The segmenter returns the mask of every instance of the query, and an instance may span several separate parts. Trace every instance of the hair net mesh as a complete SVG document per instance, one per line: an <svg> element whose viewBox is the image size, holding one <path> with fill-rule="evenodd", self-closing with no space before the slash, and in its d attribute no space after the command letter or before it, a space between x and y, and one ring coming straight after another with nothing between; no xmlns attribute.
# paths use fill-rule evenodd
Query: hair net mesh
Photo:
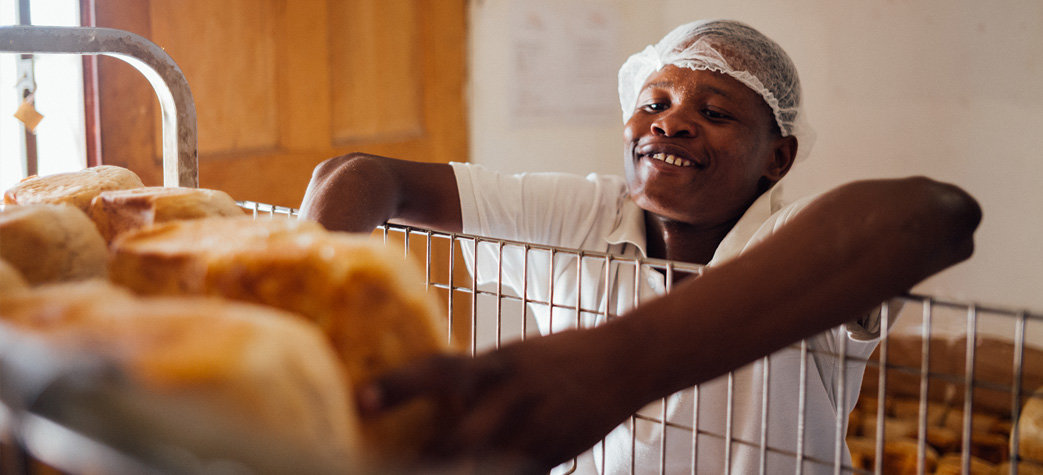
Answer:
<svg viewBox="0 0 1043 475"><path fill-rule="evenodd" d="M755 29L741 22L729 20L702 20L679 26L669 33L658 42L629 57L619 71L619 95L625 123L635 110L638 93L650 75L668 65L697 70L715 71L732 77L759 94L770 107L783 136L795 136L798 141L798 161L807 155L814 138L813 132L807 125L801 103L801 88L797 70L789 57L779 45Z"/></svg>

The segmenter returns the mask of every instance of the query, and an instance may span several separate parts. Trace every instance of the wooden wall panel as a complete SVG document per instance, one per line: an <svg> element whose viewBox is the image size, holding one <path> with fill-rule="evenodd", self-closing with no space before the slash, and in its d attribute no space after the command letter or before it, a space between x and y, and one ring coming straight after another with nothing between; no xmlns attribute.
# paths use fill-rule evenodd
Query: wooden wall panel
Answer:
<svg viewBox="0 0 1043 475"><path fill-rule="evenodd" d="M98 26L120 28L143 35L167 50L184 71L194 95L198 117L200 186L228 191L234 198L298 207L314 167L323 160L355 151L414 160L437 162L466 161L468 148L465 96L467 0L231 0L215 2L204 0L97 0ZM162 184L158 105L154 94L142 76L119 61L105 57L100 65L102 162L130 167L149 185Z"/></svg>
<svg viewBox="0 0 1043 475"><path fill-rule="evenodd" d="M197 107L199 147L200 154L212 155L250 150L274 150L279 141L277 116L275 67L277 63L275 43L276 0L152 0L151 5L151 40L163 46L178 63L188 80L197 104L206 107ZM191 21L170 21L181 16L186 10L191 12Z"/></svg>
<svg viewBox="0 0 1043 475"><path fill-rule="evenodd" d="M358 0L347 2L329 2L329 17L330 66L335 73L330 78L333 120L333 139L338 142L356 141L370 139L393 139L420 135L422 130L420 99L422 83L418 61L419 40L416 2L409 0Z"/></svg>

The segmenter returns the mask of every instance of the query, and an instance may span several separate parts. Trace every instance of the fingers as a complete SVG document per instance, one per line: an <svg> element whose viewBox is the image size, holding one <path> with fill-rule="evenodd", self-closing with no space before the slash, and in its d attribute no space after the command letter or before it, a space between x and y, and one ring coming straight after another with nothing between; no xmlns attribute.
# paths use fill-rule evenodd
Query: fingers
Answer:
<svg viewBox="0 0 1043 475"><path fill-rule="evenodd" d="M431 396L441 400L458 397L460 380L465 377L464 367L469 362L464 357L439 355L413 363L385 374L369 384L357 390L356 398L360 413L364 416L372 416L393 408L403 403L420 396Z"/></svg>

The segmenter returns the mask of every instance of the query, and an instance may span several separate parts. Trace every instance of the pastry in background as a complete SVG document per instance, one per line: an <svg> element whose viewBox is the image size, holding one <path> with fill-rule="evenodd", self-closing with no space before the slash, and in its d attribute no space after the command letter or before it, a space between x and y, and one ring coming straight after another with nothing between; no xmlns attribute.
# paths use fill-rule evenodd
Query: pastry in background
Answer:
<svg viewBox="0 0 1043 475"><path fill-rule="evenodd" d="M107 276L107 246L93 222L80 209L67 205L38 204L34 205L8 206L0 213L0 257L17 269L29 284L37 285L42 283L75 280Z"/></svg>
<svg viewBox="0 0 1043 475"><path fill-rule="evenodd" d="M4 203L20 205L35 204L68 204L76 207L86 213L93 198L103 191L138 188L144 186L140 178L130 170L117 166L104 165L85 169L81 171L29 177L4 192Z"/></svg>
<svg viewBox="0 0 1043 475"><path fill-rule="evenodd" d="M227 193L217 190L177 187L146 187L131 189L103 191L93 199L88 213L107 242L120 233L152 224L185 219L196 219L215 216L241 216L245 213Z"/></svg>
<svg viewBox="0 0 1043 475"><path fill-rule="evenodd" d="M919 447L917 440L909 438L884 440L882 473L892 475L914 475L918 473ZM865 437L849 437L847 440L854 468L862 470L872 471L875 467L875 461L876 447L875 438ZM925 444L923 458L925 473L932 473L937 465L939 457L936 451Z"/></svg>
<svg viewBox="0 0 1043 475"><path fill-rule="evenodd" d="M1021 459L1043 464L1043 386L1037 389L1025 403L1020 414L1017 425L1018 449Z"/></svg>
<svg viewBox="0 0 1043 475"><path fill-rule="evenodd" d="M353 406L348 404L349 391L335 356L321 332L300 318L275 309L207 297L168 297L140 298L103 280L40 286L0 298L0 378L8 407L23 407L139 459L159 472L190 473L219 466L238 467L248 473L317 473L339 471L357 460L358 428Z"/></svg>
<svg viewBox="0 0 1043 475"><path fill-rule="evenodd" d="M1008 472L996 472L996 466L984 460L977 457L971 456L969 460L970 464L970 469L968 473L964 474L963 469L963 460L960 453L949 453L939 459L937 468L934 475L992 475L996 473L1010 473Z"/></svg>

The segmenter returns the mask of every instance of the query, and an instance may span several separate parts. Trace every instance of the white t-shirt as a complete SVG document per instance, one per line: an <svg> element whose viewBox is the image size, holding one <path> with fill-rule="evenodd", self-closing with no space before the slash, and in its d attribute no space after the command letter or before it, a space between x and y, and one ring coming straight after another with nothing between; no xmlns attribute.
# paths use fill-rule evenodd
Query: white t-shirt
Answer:
<svg viewBox="0 0 1043 475"><path fill-rule="evenodd" d="M795 473L799 457L805 473L833 473L838 436L846 431L846 425L838 429L838 409L842 406L842 424L857 399L866 360L874 349L879 331L878 314L860 320L806 339L807 357L802 359L799 346L788 347L715 380L675 394L642 409L638 414L661 420L665 400L668 425L664 433L662 424L638 417L617 427L604 441L577 458L577 473L644 473L659 473L661 462L667 473L690 473L694 458L698 473L726 473L740 474L759 473L763 450L766 473ZM619 177L592 174L586 177L553 173L504 175L476 165L453 163L461 200L463 232L495 238L637 257L646 256L643 211L627 197L624 181ZM518 296L524 288L527 302L548 302L552 296L555 305L530 304L530 311L542 333L595 325L632 307L636 301L665 293L664 275L644 267L635 279L635 266L624 259L613 261L606 273L604 259L577 266L575 255L528 250L519 246L479 246L477 255L466 255L472 273L477 268L479 283L500 280ZM756 200L721 243L708 266L727 261L772 234L811 200L804 200L782 209L769 191ZM842 465L851 466L846 444L838 446ZM803 442L798 444L798 426L803 426ZM700 437L693 442L692 427L696 427ZM767 426L762 425L762 414L767 414ZM847 358L838 357L842 345ZM723 440L733 440L727 451ZM496 267L502 255L502 270ZM804 456L796 456L800 445ZM678 365L699 363L678 361ZM582 317L576 317L577 304Z"/></svg>

